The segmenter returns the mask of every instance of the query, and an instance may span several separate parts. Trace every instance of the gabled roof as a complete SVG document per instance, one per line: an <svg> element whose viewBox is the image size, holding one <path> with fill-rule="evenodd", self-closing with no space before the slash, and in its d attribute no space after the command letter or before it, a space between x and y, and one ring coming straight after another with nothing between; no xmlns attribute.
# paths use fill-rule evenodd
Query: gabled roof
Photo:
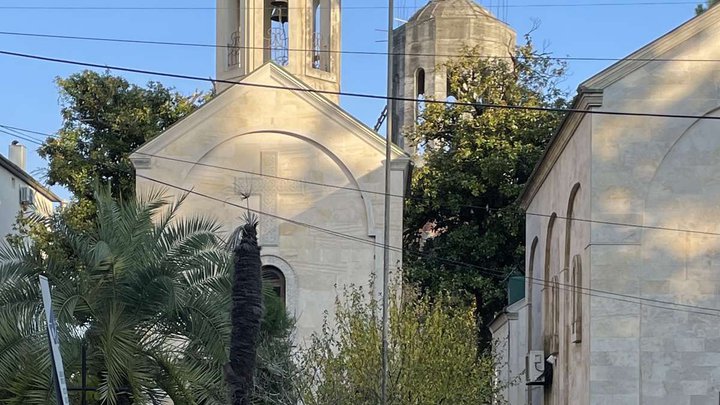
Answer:
<svg viewBox="0 0 720 405"><path fill-rule="evenodd" d="M665 54L684 42L705 30L720 23L720 6L712 7L704 13L689 20L678 27L607 68L580 84L578 91L591 90L602 90L633 72Z"/></svg>
<svg viewBox="0 0 720 405"><path fill-rule="evenodd" d="M234 85L220 93L201 108L178 122L153 139L147 142L135 151L147 153L151 150L159 150L173 138L185 132L181 127L190 124L194 116L213 108L215 104L222 103L226 97L230 97L230 93L238 87L272 88L277 85L279 91L293 92L301 96L310 104L321 110L331 113L346 125L354 129L356 134L362 137L379 152L384 154L386 142L383 137L316 90L300 80L283 68L272 62L267 62ZM401 148L393 143L392 149L396 159L409 162L410 156ZM281 84L275 85L268 85L258 80L262 74L267 74ZM135 159L145 159L143 155L130 156Z"/></svg>
<svg viewBox="0 0 720 405"><path fill-rule="evenodd" d="M720 6L711 8L702 14L693 18L671 31L588 79L579 85L577 94L570 108L584 110L601 106L603 90L651 62L660 58L668 52L709 28L720 24ZM523 190L517 201L526 210L557 160L585 114L581 113L571 113L566 115L555 133L549 142L541 158L536 165Z"/></svg>
<svg viewBox="0 0 720 405"><path fill-rule="evenodd" d="M33 177L10 160L2 155L0 153L0 166L22 181L30 186L45 197L52 202L60 203L62 201L58 196L41 184Z"/></svg>

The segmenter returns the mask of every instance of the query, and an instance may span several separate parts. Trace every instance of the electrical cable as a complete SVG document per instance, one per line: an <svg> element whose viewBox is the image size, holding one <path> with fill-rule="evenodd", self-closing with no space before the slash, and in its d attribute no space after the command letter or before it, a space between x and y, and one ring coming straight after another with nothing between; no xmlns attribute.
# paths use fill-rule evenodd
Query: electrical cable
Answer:
<svg viewBox="0 0 720 405"><path fill-rule="evenodd" d="M477 108L518 110L543 112L588 114L597 115L666 118L705 120L720 120L720 116L703 116L687 114L675 114L653 113L609 111L552 107L509 105L491 104L478 102L474 103L467 102L432 100L369 94L353 92L347 92L324 90L301 87L292 87L209 78L184 74L180 74L102 64L93 63L57 58L0 50L0 55L64 64L110 70L188 80L227 84L248 87L300 92L381 100L389 100L409 102L419 102L457 106L465 106Z"/></svg>
<svg viewBox="0 0 720 405"><path fill-rule="evenodd" d="M179 186L137 173L137 177L187 193L232 206L260 215L290 223L299 226L315 230L341 238L359 242L377 247L385 247L398 253L408 253L420 257L429 258L425 254L407 249L399 248L388 244L380 243L299 221L232 203L210 195ZM556 282L547 282L537 278L525 276L525 278L537 283L541 283L546 287L551 284L557 287L563 287L567 289L579 290L599 294L595 296L638 304L653 306L663 309L717 316L720 316L720 309L654 299L577 286ZM493 269L453 260L436 257L430 257L431 260L435 260L460 267L473 268L487 275L495 277L506 277L509 273L500 269ZM712 311L718 314L710 314L695 310ZM654 304L669 305L679 308L664 307ZM696 311L689 311L680 308L691 308Z"/></svg>
<svg viewBox="0 0 720 405"><path fill-rule="evenodd" d="M294 182L316 186L363 193L384 196L384 192L312 181L267 174L212 164L199 162L167 156L139 152L135 152L136 154L175 162L245 174L254 176L270 178L278 180ZM613 221L596 220L574 217L570 218L563 216L555 215L553 216L557 219L596 224L635 228L683 233L696 234L710 236L720 236L720 232L714 232L689 229L625 223ZM56 137L56 135L0 124L0 128L12 129L51 137ZM389 195L394 198L400 198L406 201L421 201L425 199L418 197L414 198L399 194L390 193ZM462 205L463 208L471 208L480 210L499 211L503 208L488 207L484 207L472 205ZM6 131L1 131L5 133L33 143L39 145L44 144L40 140L24 138L21 134L17 135ZM554 215L537 213L527 211L523 215L550 218Z"/></svg>
<svg viewBox="0 0 720 405"><path fill-rule="evenodd" d="M35 33L8 31L0 31L0 35L38 38L72 40L100 42L120 43L150 45L185 47L228 49L270 50L275 48L267 47L232 45L220 45L191 42L182 42L101 37ZM720 59L695 59L673 58L621 58L599 57L558 57L546 55L541 55L552 60L602 62L607 61L611 62L624 61L647 62L679 62L702 63L720 63ZM513 60L515 56L489 55L447 54L391 52L391 56L418 57L476 58L493 59L504 59ZM377 51L363 51L293 48L288 48L287 52L312 52L338 54L373 56L387 56L389 52Z"/></svg>

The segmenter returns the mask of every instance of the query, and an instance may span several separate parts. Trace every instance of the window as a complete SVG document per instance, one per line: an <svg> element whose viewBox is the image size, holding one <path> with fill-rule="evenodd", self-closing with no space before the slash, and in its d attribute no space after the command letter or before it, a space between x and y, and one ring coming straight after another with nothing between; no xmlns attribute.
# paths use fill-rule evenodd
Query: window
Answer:
<svg viewBox="0 0 720 405"><path fill-rule="evenodd" d="M572 343L580 343L582 339L582 270L581 255L574 255L572 263L572 310L571 339Z"/></svg>
<svg viewBox="0 0 720 405"><path fill-rule="evenodd" d="M415 85L416 97L418 101L416 101L415 112L415 121L417 121L421 115L424 108L425 103L424 102L426 89L425 86L425 72L423 68L418 68L415 75Z"/></svg>
<svg viewBox="0 0 720 405"><path fill-rule="evenodd" d="M560 318L560 305L561 307L560 296L559 280L558 276L553 276L552 281L552 314L552 325L551 348L552 352L559 352L559 340Z"/></svg>
<svg viewBox="0 0 720 405"><path fill-rule="evenodd" d="M313 0L313 7L312 11L313 15L313 45L312 43L313 55L312 66L316 69L330 72L331 68L331 48L330 50L331 38L330 24L331 16L331 5L329 0Z"/></svg>
<svg viewBox="0 0 720 405"><path fill-rule="evenodd" d="M285 278L283 274L280 270L275 267L271 266L265 266L262 270L262 276L264 284L271 288L275 295L280 298L284 306L286 302L286 285Z"/></svg>
<svg viewBox="0 0 720 405"><path fill-rule="evenodd" d="M289 0L270 0L265 24L266 42L265 59L269 59L282 66L287 66L289 62L289 39L288 35L289 7Z"/></svg>

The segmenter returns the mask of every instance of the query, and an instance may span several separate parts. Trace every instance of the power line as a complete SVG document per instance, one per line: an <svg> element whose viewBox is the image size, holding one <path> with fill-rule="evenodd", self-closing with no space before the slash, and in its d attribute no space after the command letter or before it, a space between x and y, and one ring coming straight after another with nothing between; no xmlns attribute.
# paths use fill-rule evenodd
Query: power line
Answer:
<svg viewBox="0 0 720 405"><path fill-rule="evenodd" d="M385 192L331 184L300 179L267 174L212 164L199 162L167 156L139 152L135 152L136 154L186 164L223 170L279 180L349 191L385 196ZM586 219L573 217L571 218L555 215L556 219L562 219L580 222L647 229L714 236L720 236L720 233L687 229L635 224L607 221ZM410 197L399 194L390 193L389 196L396 198L400 198L406 201L423 201L424 199L420 197ZM499 211L502 208L487 207L483 207L471 205L463 205L463 207L481 210ZM529 212L525 212L525 215L551 218L553 215Z"/></svg>
<svg viewBox="0 0 720 405"><path fill-rule="evenodd" d="M607 291L542 280L537 278L525 276L524 277L537 285L561 287L572 290L587 291L582 294L632 303L651 306L663 309L694 313L715 316L720 316L720 309L686 304L635 296ZM341 238L366 244L377 247L385 247L399 253L407 253L422 257L428 258L426 254L393 246L386 243L380 243L310 224L232 203L210 195L189 189L137 173L137 177L187 193L242 209L260 215L266 216L299 226L315 230ZM505 277L509 274L501 269L493 269L453 260L436 257L428 257L432 260L435 260L460 267L473 268L480 271L480 273L494 277ZM694 310L712 311L716 313L699 312ZM661 305L671 305L679 308L660 306Z"/></svg>
<svg viewBox="0 0 720 405"><path fill-rule="evenodd" d="M40 146L43 144L31 138L29 138L19 134L11 132L5 129L0 129L0 133L14 137L31 143L36 144Z"/></svg>
<svg viewBox="0 0 720 405"><path fill-rule="evenodd" d="M231 45L224 45L190 42L184 42L101 37L20 32L10 31L0 31L0 35L39 38L102 42L150 45L184 47L223 49L274 50L270 47ZM461 53L452 54L400 52L368 51L338 50L322 49L288 48L288 52L311 52L369 56L381 56L385 57L389 54L393 56L418 57L476 58L491 59L513 59L515 56L495 55L476 55ZM719 63L720 59L651 58L624 58L602 57L574 57L570 56L564 57L544 55L542 56L552 60L573 61L604 62L630 61L641 62L681 62L704 63Z"/></svg>
<svg viewBox="0 0 720 405"><path fill-rule="evenodd" d="M35 10L52 11L126 11L214 11L219 8L214 7L192 6L171 6L167 7L151 6L0 6L1 10L22 10L31 11ZM573 8L596 7L637 6L664 6L687 5L697 5L698 1L671 1L667 2L653 1L638 2L606 2L584 3L539 3L509 4L503 7L512 8L528 8L569 7ZM385 10L387 6L369 6L343 6L341 10ZM414 6L400 6L394 8L413 10ZM267 9L263 7L253 7L249 9ZM289 7L289 9L303 9L299 7Z"/></svg>
<svg viewBox="0 0 720 405"><path fill-rule="evenodd" d="M385 196L385 192L331 184L301 179L279 176L224 166L161 155L138 152L133 152L140 155L186 164L211 168L250 175L323 187L376 195ZM657 226L589 219L554 215L557 219L596 224L675 232L695 234L710 236L720 236L719 232L704 231L689 229ZM0 128L11 129L16 133L1 131L5 133L41 146L43 141L36 138L27 139L27 135L23 135L19 131L56 138L56 135L3 124L0 124ZM410 197L405 195L390 193L389 196L407 201L424 201L422 197ZM482 210L499 211L503 208L485 207L471 205L463 205L461 207ZM526 211L524 215L549 218L553 215Z"/></svg>
<svg viewBox="0 0 720 405"><path fill-rule="evenodd" d="M209 78L184 74L180 74L94 63L76 61L67 59L48 57L23 53L0 50L0 54L14 57L102 69L188 80L228 84L249 87L301 92L329 95L372 99L385 101L390 99L394 101L415 102L461 106L489 109L502 109L562 113L573 113L616 116L625 116L663 118L720 120L720 116L705 116L682 114L648 113L638 112L605 111L582 109L551 107L489 104L485 103L478 103L397 97L351 92L334 91L300 87L291 87Z"/></svg>

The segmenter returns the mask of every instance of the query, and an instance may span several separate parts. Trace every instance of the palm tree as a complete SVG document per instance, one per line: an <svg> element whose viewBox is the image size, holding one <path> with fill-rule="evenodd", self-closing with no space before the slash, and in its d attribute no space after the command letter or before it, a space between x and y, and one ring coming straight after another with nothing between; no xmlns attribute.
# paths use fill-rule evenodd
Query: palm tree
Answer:
<svg viewBox="0 0 720 405"><path fill-rule="evenodd" d="M54 402L49 376L50 364L37 277L45 274L53 287L53 304L59 327L67 377L70 385L78 385L81 341L88 345L88 384L97 388L94 403L113 405L156 403L168 395L175 404L227 404L222 368L228 362L230 287L230 269L232 257L219 235L220 226L212 220L200 217L176 218L182 199L171 204L158 191L136 201L115 201L104 191L97 195L97 215L93 229L79 231L60 216L45 224L61 237L65 249L41 251L26 241L17 246L0 243L0 402L12 404L46 404Z"/></svg>
<svg viewBox="0 0 720 405"><path fill-rule="evenodd" d="M260 332L263 315L262 284L262 267L257 237L257 219L248 214L246 223L242 228L242 238L235 248L235 264L232 291L232 331L230 349L230 357L226 372L226 377L230 390L232 405L249 405L254 386L253 381L256 369L258 339Z"/></svg>

